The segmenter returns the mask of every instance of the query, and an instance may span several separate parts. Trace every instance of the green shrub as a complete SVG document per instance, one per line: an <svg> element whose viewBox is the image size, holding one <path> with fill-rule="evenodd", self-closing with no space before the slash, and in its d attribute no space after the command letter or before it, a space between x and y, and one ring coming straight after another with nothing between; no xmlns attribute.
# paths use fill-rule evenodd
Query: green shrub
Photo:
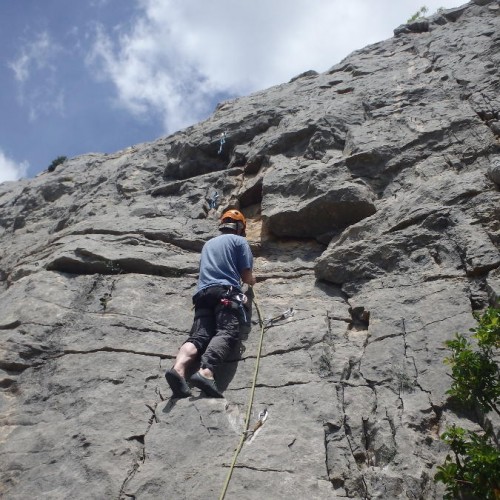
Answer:
<svg viewBox="0 0 500 500"><path fill-rule="evenodd" d="M67 157L65 156L58 156L57 158L53 160L47 169L49 172L53 172L56 168L59 165L64 163L67 159Z"/></svg>
<svg viewBox="0 0 500 500"><path fill-rule="evenodd" d="M434 479L443 482L446 486L446 499L464 498L475 498L489 500L497 500L500 496L500 453L489 436L467 431L460 427L452 426L440 437L451 449L453 456L448 455L443 465L439 466Z"/></svg>
<svg viewBox="0 0 500 500"><path fill-rule="evenodd" d="M428 8L425 6L423 6L407 20L407 23L410 23L415 21L418 19L422 18L428 12Z"/></svg>
<svg viewBox="0 0 500 500"><path fill-rule="evenodd" d="M446 342L447 347L451 349L452 355L444 361L452 366L452 381L451 389L446 392L470 408L479 407L483 412L494 411L499 415L500 397L499 367L495 359L495 353L500 347L500 309L488 308L482 317L476 317L479 323L477 327L471 330L473 337L477 342L476 347L461 334L456 334L455 339Z"/></svg>
<svg viewBox="0 0 500 500"><path fill-rule="evenodd" d="M454 339L446 342L447 347L451 349L451 356L444 361L451 365L453 382L447 393L461 405L487 412L492 411L500 415L500 370L498 365L500 342L500 309L488 308L481 317L477 315L478 327L471 329L474 344L463 335L457 333ZM438 471L434 480L442 482L446 485L446 499L463 498L500 499L500 451L491 431L484 430L480 433L468 431L460 427L454 426L444 432L440 438L450 447L452 454L448 454L443 464L437 467Z"/></svg>

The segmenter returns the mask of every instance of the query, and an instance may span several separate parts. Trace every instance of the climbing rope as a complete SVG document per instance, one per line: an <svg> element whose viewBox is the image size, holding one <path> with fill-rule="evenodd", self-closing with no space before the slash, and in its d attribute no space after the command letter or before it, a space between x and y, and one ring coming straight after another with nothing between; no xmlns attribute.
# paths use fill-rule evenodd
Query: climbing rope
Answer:
<svg viewBox="0 0 500 500"><path fill-rule="evenodd" d="M254 397L260 362L261 353L262 349L264 334L266 328L264 322L258 303L254 294L253 303L254 303L258 314L259 322L261 328L260 333L260 337L257 352L254 374L248 404L247 412L245 418L243 431L238 445L235 451L231 465L220 496L218 500L224 500L235 465L240 452L247 437Z"/></svg>

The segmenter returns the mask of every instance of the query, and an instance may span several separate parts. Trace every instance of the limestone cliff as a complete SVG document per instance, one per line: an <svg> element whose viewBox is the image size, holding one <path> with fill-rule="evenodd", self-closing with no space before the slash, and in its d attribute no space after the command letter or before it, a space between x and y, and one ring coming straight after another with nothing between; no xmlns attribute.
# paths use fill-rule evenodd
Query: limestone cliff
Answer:
<svg viewBox="0 0 500 500"><path fill-rule="evenodd" d="M168 137L112 154L90 154L75 158L36 178L0 185L0 495L6 499L46 498L55 499L217 499L241 432L254 368L259 329L254 310L252 331L218 375L227 398L219 400L199 396L174 402L163 377L190 327L200 248L216 233L217 218L227 206L238 206L249 218L248 236L256 258L256 297L265 318L273 318L292 306L296 314L267 328L251 419L266 407L270 416L257 434L244 445L226 496L232 499L441 498L443 491L432 482L436 464L448 453L438 436L453 421L474 429L476 416L457 415L448 402L444 341L474 325L472 313L498 301L500 290L500 3L481 0L396 29L394 37L356 52L324 73L306 72L285 84L219 105L210 119Z"/></svg>

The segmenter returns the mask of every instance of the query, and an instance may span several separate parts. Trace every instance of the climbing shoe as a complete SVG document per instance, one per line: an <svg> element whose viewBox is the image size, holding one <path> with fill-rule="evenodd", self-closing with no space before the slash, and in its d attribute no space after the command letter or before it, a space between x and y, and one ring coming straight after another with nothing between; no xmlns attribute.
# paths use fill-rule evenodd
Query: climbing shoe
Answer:
<svg viewBox="0 0 500 500"><path fill-rule="evenodd" d="M175 370L172 368L166 371L165 377L171 389L173 394L173 398L185 398L191 396L191 392L189 388L185 379Z"/></svg>
<svg viewBox="0 0 500 500"><path fill-rule="evenodd" d="M224 398L223 394L218 390L215 380L207 378L203 376L198 372L190 376L190 382L196 387L203 391L207 396L215 398Z"/></svg>

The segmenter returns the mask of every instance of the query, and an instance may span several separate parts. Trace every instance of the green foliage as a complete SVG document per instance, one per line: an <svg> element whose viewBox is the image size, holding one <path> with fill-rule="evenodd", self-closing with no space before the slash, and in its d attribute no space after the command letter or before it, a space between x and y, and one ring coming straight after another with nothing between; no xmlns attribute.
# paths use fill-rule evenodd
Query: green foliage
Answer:
<svg viewBox="0 0 500 500"><path fill-rule="evenodd" d="M63 163L67 160L67 157L65 156L59 156L53 160L47 169L49 172L53 172L56 168L59 165Z"/></svg>
<svg viewBox="0 0 500 500"><path fill-rule="evenodd" d="M453 354L444 361L452 366L452 375L453 383L447 393L469 407L477 407L486 412L492 410L500 414L498 410L500 403L500 372L499 367L494 358L495 350L500 347L500 309L489 308L481 318L477 317L479 323L477 327L471 330L478 346L474 347L470 341L460 334L456 334L455 339L445 342Z"/></svg>
<svg viewBox="0 0 500 500"><path fill-rule="evenodd" d="M426 6L422 6L419 10L412 15L407 21L407 23L410 23L415 21L418 19L422 18L428 12L428 8Z"/></svg>
<svg viewBox="0 0 500 500"><path fill-rule="evenodd" d="M500 496L500 452L486 436L482 436L459 427L452 426L441 437L444 442L450 446L453 456L448 455L443 465L439 466L435 479L442 482L446 485L446 499L453 499L465 496L476 498L497 500Z"/></svg>
<svg viewBox="0 0 500 500"><path fill-rule="evenodd" d="M414 389L415 384L415 380L409 375L405 372L403 371L396 374L396 378L398 379L399 385L399 391L402 392L405 390L411 393Z"/></svg>
<svg viewBox="0 0 500 500"><path fill-rule="evenodd" d="M484 349L500 349L500 309L488 308L481 318L477 313L475 317L479 324L477 328L471 329L478 341L479 346Z"/></svg>
<svg viewBox="0 0 500 500"><path fill-rule="evenodd" d="M499 409L500 397L500 372L498 364L498 350L500 346L500 309L489 308L482 316L475 315L479 325L471 330L474 344L463 335L457 333L454 339L446 342L452 353L444 362L451 365L453 383L448 393L460 403L469 407L480 408L483 412L494 411L500 415ZM447 455L444 464L440 465L434 479L446 485L446 499L462 498L475 498L500 500L500 451L490 432L486 432L479 434L454 426L444 432L440 438L450 447L453 454Z"/></svg>

